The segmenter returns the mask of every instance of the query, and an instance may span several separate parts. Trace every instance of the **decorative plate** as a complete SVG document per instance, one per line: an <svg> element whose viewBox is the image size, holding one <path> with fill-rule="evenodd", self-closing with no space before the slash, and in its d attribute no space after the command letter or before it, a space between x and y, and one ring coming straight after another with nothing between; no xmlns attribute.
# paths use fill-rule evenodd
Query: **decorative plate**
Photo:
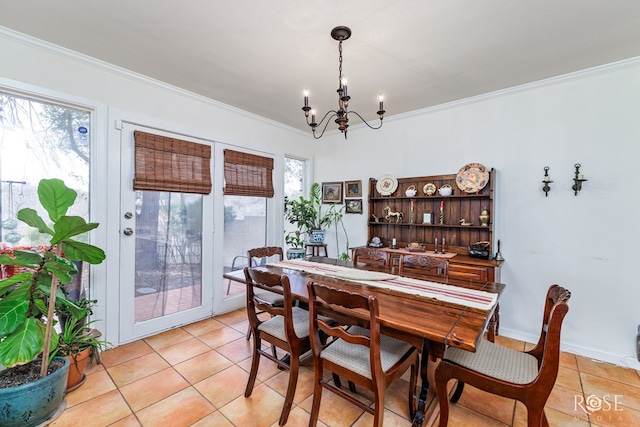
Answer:
<svg viewBox="0 0 640 427"><path fill-rule="evenodd" d="M428 196L429 196L433 195L436 191L436 186L432 183L428 183L424 185L423 190L424 194Z"/></svg>
<svg viewBox="0 0 640 427"><path fill-rule="evenodd" d="M395 192L398 186L398 182L397 179L390 175L383 175L377 182L376 187L377 191L383 196L388 196Z"/></svg>
<svg viewBox="0 0 640 427"><path fill-rule="evenodd" d="M489 180L489 174L484 165L477 163L469 163L460 169L456 177L456 184L461 190L467 193L476 193L482 190L487 184Z"/></svg>

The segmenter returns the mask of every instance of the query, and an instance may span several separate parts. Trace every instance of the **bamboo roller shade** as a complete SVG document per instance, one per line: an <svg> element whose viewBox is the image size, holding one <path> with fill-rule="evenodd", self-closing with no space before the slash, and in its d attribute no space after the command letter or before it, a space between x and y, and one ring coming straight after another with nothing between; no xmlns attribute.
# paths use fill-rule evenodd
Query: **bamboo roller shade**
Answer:
<svg viewBox="0 0 640 427"><path fill-rule="evenodd" d="M138 131L134 131L135 149L135 169L133 186L134 190L148 190L189 193L210 194L212 185L210 169L211 169L211 146Z"/></svg>
<svg viewBox="0 0 640 427"><path fill-rule="evenodd" d="M272 173L274 165L273 159L266 157L230 150L224 150L224 176L225 180L224 195L231 195L265 197L273 197L274 193Z"/></svg>

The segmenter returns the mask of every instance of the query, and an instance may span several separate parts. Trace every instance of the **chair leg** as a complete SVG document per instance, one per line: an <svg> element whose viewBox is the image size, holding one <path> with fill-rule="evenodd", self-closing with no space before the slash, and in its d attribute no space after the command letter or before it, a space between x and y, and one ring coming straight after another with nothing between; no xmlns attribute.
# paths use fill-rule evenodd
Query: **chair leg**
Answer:
<svg viewBox="0 0 640 427"><path fill-rule="evenodd" d="M353 393L357 393L355 384L351 381L348 381L349 390Z"/></svg>
<svg viewBox="0 0 640 427"><path fill-rule="evenodd" d="M385 389L385 385L378 383L374 384L375 391L374 394L374 419L373 426L378 427L382 427L384 419L384 409Z"/></svg>
<svg viewBox="0 0 640 427"><path fill-rule="evenodd" d="M314 387L312 407L310 417L309 426L317 426L320 405L323 388L321 382L323 379L323 371L322 367L317 367L317 365L315 369L314 380Z"/></svg>
<svg viewBox="0 0 640 427"><path fill-rule="evenodd" d="M261 344L261 340L256 336L253 341L253 352L251 369L244 396L246 397L250 397L255 383L259 366L260 359L260 355L257 350Z"/></svg>
<svg viewBox="0 0 640 427"><path fill-rule="evenodd" d="M457 403L462 394L464 388L464 384L462 381L458 380L455 391L451 397L450 401L453 403Z"/></svg>
<svg viewBox="0 0 640 427"><path fill-rule="evenodd" d="M231 279L228 279L228 285L226 294L229 295L230 291L231 283Z"/></svg>
<svg viewBox="0 0 640 427"><path fill-rule="evenodd" d="M528 426L549 427L544 411L544 407L540 410L536 408L527 407L527 412Z"/></svg>
<svg viewBox="0 0 640 427"><path fill-rule="evenodd" d="M252 334L251 325L249 325L248 328L246 335L246 340L249 341L251 337Z"/></svg>
<svg viewBox="0 0 640 427"><path fill-rule="evenodd" d="M438 398L440 413L439 427L447 427L449 411L449 401L447 391L447 384L451 378L450 373L442 361L435 372L435 376L436 390Z"/></svg>
<svg viewBox="0 0 640 427"><path fill-rule="evenodd" d="M332 373L332 377L335 385L337 388L341 388L341 382L340 378L336 373Z"/></svg>
<svg viewBox="0 0 640 427"><path fill-rule="evenodd" d="M281 415L279 422L279 426L286 424L292 405L294 397L297 384L299 368L299 354L292 354L291 356L289 368L289 378L286 396Z"/></svg>
<svg viewBox="0 0 640 427"><path fill-rule="evenodd" d="M409 413L411 420L415 417L417 406L417 397L416 393L417 377L419 363L418 354L416 357L415 364L411 366L411 373L409 385L408 404Z"/></svg>

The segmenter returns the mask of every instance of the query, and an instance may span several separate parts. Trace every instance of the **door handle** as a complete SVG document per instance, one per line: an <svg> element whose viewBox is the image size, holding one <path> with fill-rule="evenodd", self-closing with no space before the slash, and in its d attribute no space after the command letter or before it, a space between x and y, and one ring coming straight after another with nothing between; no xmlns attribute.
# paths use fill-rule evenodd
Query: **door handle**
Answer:
<svg viewBox="0 0 640 427"><path fill-rule="evenodd" d="M128 227L124 229L123 232L124 235L129 236L133 234L133 230L130 228Z"/></svg>

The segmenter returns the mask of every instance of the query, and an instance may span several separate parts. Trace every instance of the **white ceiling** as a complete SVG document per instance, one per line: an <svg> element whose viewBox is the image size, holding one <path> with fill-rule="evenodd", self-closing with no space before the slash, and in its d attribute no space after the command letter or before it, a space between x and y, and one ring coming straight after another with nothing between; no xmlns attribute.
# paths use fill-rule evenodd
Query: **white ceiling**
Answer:
<svg viewBox="0 0 640 427"><path fill-rule="evenodd" d="M221 102L300 129L307 129L301 109L303 89L308 86L311 102L320 114L337 107L338 43L329 36L333 26L348 25L354 33L343 45L343 73L349 80L350 107L369 120L376 119L378 92L384 92L386 117L629 58L640 56L640 1L636 0L410 0L400 1L378 0L237 1L205 0L120 0L98 1L76 0L0 0L0 25L156 79Z"/></svg>

